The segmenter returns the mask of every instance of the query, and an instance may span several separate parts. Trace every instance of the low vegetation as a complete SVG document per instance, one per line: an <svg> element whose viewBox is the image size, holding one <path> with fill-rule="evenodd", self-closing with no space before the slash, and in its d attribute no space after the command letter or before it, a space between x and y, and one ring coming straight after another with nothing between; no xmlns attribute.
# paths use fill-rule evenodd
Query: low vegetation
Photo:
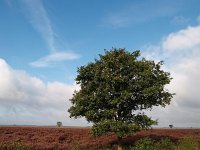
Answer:
<svg viewBox="0 0 200 150"><path fill-rule="evenodd" d="M135 143L133 147L129 148L132 150L174 150L174 144L171 140L167 138L161 139L161 141L156 141L152 139L147 137L148 138L144 138L139 140Z"/></svg>
<svg viewBox="0 0 200 150"><path fill-rule="evenodd" d="M133 144L134 145L124 147L124 150L198 150L200 149L200 145L198 141L193 137L185 137L182 139L178 140L178 142L173 142L168 138L162 138L161 140L157 141L148 137L140 139ZM113 150L112 148L108 149L109 148L105 149L103 150Z"/></svg>
<svg viewBox="0 0 200 150"><path fill-rule="evenodd" d="M122 149L125 150L198 150L200 149L200 145L198 141L193 137L185 137L181 139L176 142L172 142L169 138L163 138L159 140L155 140L151 138L147 137L146 137L136 141L136 142L131 145L127 145ZM13 143L9 145L10 144L5 145L7 144L0 143L0 150L28 150L29 148L22 142L13 142ZM73 148L72 146L71 150L81 150L88 149L88 148L78 142L75 142ZM94 150L115 150L116 148L116 146L114 144L113 146L102 148L98 148ZM55 150L59 150L59 148L55 148ZM37 149L32 148L32 150L36 150Z"/></svg>
<svg viewBox="0 0 200 150"><path fill-rule="evenodd" d="M92 128L75 128L41 127L0 127L0 150L41 150L39 149L48 150L117 150L117 136L114 134L110 134L104 135L100 137L94 138L90 133ZM123 145L123 150L140 150L144 149L147 150L151 148L157 150L157 149L164 150L200 150L199 146L200 138L200 129L150 129L152 130L147 130L136 133L123 139L122 143Z"/></svg>
<svg viewBox="0 0 200 150"><path fill-rule="evenodd" d="M199 150L200 148L200 146L197 140L193 137L187 137L183 138L181 141L180 139L177 146L177 150Z"/></svg>

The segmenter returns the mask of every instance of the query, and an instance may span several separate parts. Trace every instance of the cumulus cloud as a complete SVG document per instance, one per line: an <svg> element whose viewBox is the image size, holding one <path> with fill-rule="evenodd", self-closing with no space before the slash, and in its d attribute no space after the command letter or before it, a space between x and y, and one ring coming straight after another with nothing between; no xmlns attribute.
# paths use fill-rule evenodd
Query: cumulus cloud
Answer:
<svg viewBox="0 0 200 150"><path fill-rule="evenodd" d="M80 56L77 54L70 52L72 53L68 52L54 52L56 53L52 53L47 56L46 56L42 58L40 58L40 59L30 63L31 66L36 67L40 67L40 68L44 67L48 67L52 66L57 63L65 60L71 60L78 59Z"/></svg>
<svg viewBox="0 0 200 150"><path fill-rule="evenodd" d="M174 33L172 33L166 37L163 41L163 49L170 51L185 50L193 49L194 48L198 46L200 46L200 26L196 26L194 27L189 27L187 28Z"/></svg>
<svg viewBox="0 0 200 150"><path fill-rule="evenodd" d="M195 26L186 28L174 33L172 33L165 37L157 47L156 51L151 53L150 54L152 58L158 58L160 55L160 59L164 58L165 62L171 64L165 66L168 71L171 72L173 79L171 83L168 87L169 91L176 93L173 100L171 105L166 108L156 108L151 112L147 112L155 118L159 118L160 126L164 126L168 125L172 123L176 126L189 127L199 127L200 121L197 116L200 112L199 108L200 106L200 91L199 93L200 82L199 78L200 74L200 39L200 26ZM148 52L153 51L153 46L150 46Z"/></svg>
<svg viewBox="0 0 200 150"><path fill-rule="evenodd" d="M86 125L86 123L83 119L77 120L70 119L67 110L71 104L69 100L71 97L74 91L80 88L75 84L70 85L58 82L54 82L44 83L41 79L32 76L21 70L16 70L11 67L2 59L0 59L0 104L1 102L0 109L0 116L1 124L24 124L29 125L27 124L48 125L55 125L57 121L62 121L66 125Z"/></svg>

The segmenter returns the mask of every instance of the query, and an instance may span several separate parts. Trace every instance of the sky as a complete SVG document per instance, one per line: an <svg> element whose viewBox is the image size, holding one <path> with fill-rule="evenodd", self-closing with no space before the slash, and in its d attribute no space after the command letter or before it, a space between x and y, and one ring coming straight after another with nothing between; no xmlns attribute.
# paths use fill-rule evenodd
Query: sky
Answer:
<svg viewBox="0 0 200 150"><path fill-rule="evenodd" d="M84 118L76 119L71 119L67 111L71 104L69 100L72 96L73 92L79 88L75 81L77 73L77 68L90 62L98 58L98 54L104 54L104 49L119 48L125 48L131 52L135 50L141 50L142 57L157 61L163 60L165 62L163 69L170 72L173 79L170 84L166 88L172 93L176 93L169 106L164 108L156 107L146 113L154 119L158 119L158 123L160 127L167 127L170 123L177 127L200 127L200 120L198 114L200 114L200 94L199 90L200 82L199 78L200 74L200 0L133 0L112 0L108 1L104 0L86 0L82 1L56 0L1 0L0 3L0 111L0 125L56 125L57 121L61 121L65 126L86 126L91 125L86 122Z"/></svg>

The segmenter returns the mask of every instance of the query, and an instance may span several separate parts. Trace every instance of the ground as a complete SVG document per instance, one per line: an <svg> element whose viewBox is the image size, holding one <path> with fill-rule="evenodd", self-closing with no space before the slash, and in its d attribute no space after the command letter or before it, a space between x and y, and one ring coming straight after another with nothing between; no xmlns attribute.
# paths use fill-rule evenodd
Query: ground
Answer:
<svg viewBox="0 0 200 150"><path fill-rule="evenodd" d="M90 128L78 128L60 127L62 128L54 127L34 127L12 126L2 126L0 129L0 145L11 145L14 143L18 142L22 143L28 147L28 149L46 150L55 149L61 149L70 150L74 147L82 147L81 149L93 150L94 149L100 149L103 147L108 147L110 146L115 147L117 142L117 138L114 134L110 134L96 138L95 138L90 135ZM192 136L198 139L200 143L200 129L194 129L151 129L146 131L142 131L124 138L123 143L126 144L132 144L137 140L143 137L147 136L158 140L164 137L169 137L172 141L176 142L177 140L186 136Z"/></svg>

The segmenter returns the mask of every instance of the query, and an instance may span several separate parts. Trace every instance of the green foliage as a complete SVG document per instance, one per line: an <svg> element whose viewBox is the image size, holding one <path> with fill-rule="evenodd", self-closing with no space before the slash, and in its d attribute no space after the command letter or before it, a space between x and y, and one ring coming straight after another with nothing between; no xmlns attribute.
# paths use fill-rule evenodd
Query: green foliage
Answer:
<svg viewBox="0 0 200 150"><path fill-rule="evenodd" d="M166 138L162 139L159 141L151 140L153 139L146 137L148 138L144 138L137 141L134 146L129 149L134 150L199 150L199 144L197 140L195 138L191 137L186 137L180 140L179 141L177 144L174 144L170 139Z"/></svg>
<svg viewBox="0 0 200 150"><path fill-rule="evenodd" d="M177 148L177 150L199 150L199 144L197 140L195 138L191 137L186 137L184 138L180 140L179 140Z"/></svg>
<svg viewBox="0 0 200 150"><path fill-rule="evenodd" d="M153 139L146 137L148 138L144 138L139 140L135 143L134 147L131 148L131 150L174 150L175 147L173 142L169 139L168 138L164 138L159 141L151 140Z"/></svg>
<svg viewBox="0 0 200 150"><path fill-rule="evenodd" d="M139 140L135 143L135 145L132 150L155 150L155 141L150 138L146 137L148 138L144 138Z"/></svg>
<svg viewBox="0 0 200 150"><path fill-rule="evenodd" d="M155 145L156 149L157 150L174 150L174 144L171 140L167 138L163 138L162 140L161 138L161 141L156 143Z"/></svg>
<svg viewBox="0 0 200 150"><path fill-rule="evenodd" d="M62 126L62 122L57 122L57 127L61 127Z"/></svg>
<svg viewBox="0 0 200 150"><path fill-rule="evenodd" d="M93 122L94 124L92 131L93 135L98 136L110 132L114 132L119 137L123 137L139 130L148 128L156 122L141 112L146 109L152 109L153 106L165 106L169 104L173 95L163 88L165 85L170 83L171 78L169 73L162 70L161 69L163 62L154 63L156 62L144 58L140 58L140 51L129 52L124 49L116 49L114 48L109 51L105 51L105 55L99 55L99 59L84 66L78 67L78 74L76 80L77 84L79 84L81 88L79 91L75 91L71 100L72 104L69 110L70 117L85 117L89 122Z"/></svg>

